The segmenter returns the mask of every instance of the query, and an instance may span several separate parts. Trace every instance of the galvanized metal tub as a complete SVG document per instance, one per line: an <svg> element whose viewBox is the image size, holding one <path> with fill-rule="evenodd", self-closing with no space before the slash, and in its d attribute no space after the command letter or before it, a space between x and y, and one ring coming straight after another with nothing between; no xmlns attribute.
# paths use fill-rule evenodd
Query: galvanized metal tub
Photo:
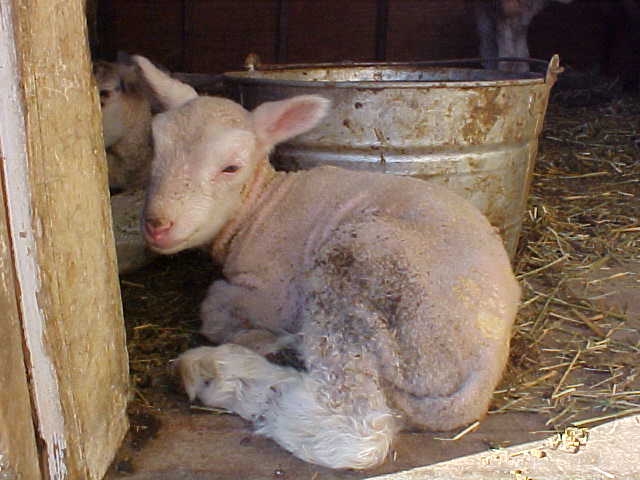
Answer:
<svg viewBox="0 0 640 480"><path fill-rule="evenodd" d="M430 63L386 64L274 65L246 71L224 73L224 81L228 94L250 109L264 102L304 94L319 94L332 100L332 110L317 128L278 147L273 158L275 166L284 169L304 169L319 165L335 165L349 168L412 176L446 185L474 203L501 232L507 249L512 258L516 250L541 131L551 88L559 71L558 58L554 56L545 73L510 73Z"/></svg>

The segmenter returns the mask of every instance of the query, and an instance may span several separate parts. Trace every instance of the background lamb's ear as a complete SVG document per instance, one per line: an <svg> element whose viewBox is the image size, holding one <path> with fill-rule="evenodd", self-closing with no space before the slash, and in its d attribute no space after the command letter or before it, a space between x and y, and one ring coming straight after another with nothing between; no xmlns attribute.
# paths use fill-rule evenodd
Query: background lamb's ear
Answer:
<svg viewBox="0 0 640 480"><path fill-rule="evenodd" d="M127 65L134 65L132 58L132 56L126 52L118 49L117 53L116 62Z"/></svg>
<svg viewBox="0 0 640 480"><path fill-rule="evenodd" d="M140 69L142 77L151 91L154 98L161 106L163 110L170 110L178 107L197 97L197 92L190 86L170 77L168 74L159 69L151 62L146 57L135 55L131 57L133 61Z"/></svg>
<svg viewBox="0 0 640 480"><path fill-rule="evenodd" d="M323 97L315 95L301 95L286 100L264 103L253 110L252 114L255 131L258 138L263 144L269 147L308 131L317 125L326 114L331 101Z"/></svg>
<svg viewBox="0 0 640 480"><path fill-rule="evenodd" d="M140 72L134 64L130 63L129 64L118 62L114 64L119 76L122 91L129 93L143 93L143 87Z"/></svg>

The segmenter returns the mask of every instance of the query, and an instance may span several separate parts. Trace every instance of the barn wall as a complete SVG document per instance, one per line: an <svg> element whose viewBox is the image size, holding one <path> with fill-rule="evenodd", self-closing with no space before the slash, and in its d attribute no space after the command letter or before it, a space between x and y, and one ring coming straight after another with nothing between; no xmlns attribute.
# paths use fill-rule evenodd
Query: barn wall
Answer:
<svg viewBox="0 0 640 480"><path fill-rule="evenodd" d="M320 2L312 0L293 0L289 2L287 48L287 61L295 63L309 62L310 57L319 62L335 62L344 60L361 61L373 61L375 56L376 0L360 0L356 1L332 0Z"/></svg>
<svg viewBox="0 0 640 480"><path fill-rule="evenodd" d="M182 64L188 72L211 72L218 71L218 65L225 65L228 69L240 67L247 52L257 52L265 62L275 62L275 58L278 18L278 0L265 0L253 2L228 0L220 1L193 0L187 3L188 18L186 23L185 56Z"/></svg>
<svg viewBox="0 0 640 480"><path fill-rule="evenodd" d="M475 26L473 19L473 7L466 0L452 0L445 2L434 0L409 0L400 2L390 2L387 56L390 61L432 60L476 57Z"/></svg>
<svg viewBox="0 0 640 480"><path fill-rule="evenodd" d="M576 68L585 69L593 68L597 66L606 66L610 48L608 44L608 29L614 20L613 17L603 16L603 11L613 11L607 4L611 5L611 2L586 1L578 1L572 4L564 4L557 2L550 2L547 8L534 18L530 26L529 46L531 55L535 58L547 58L550 52L559 52L563 64Z"/></svg>
<svg viewBox="0 0 640 480"><path fill-rule="evenodd" d="M357 61L387 60L402 61L473 57L478 55L473 8L468 0L322 0L125 0L98 0L99 45L95 51L103 58L114 58L118 50L144 54L172 70L215 73L241 68L247 53L256 51L265 63ZM564 64L580 69L596 68L614 74L629 67L629 27L619 1L576 0L568 6L554 1L532 23L529 37L532 56L547 59L554 53L559 53ZM379 21L386 18L382 29Z"/></svg>
<svg viewBox="0 0 640 480"><path fill-rule="evenodd" d="M99 36L97 50L102 58L115 58L117 51L122 50L133 53L140 53L161 62L169 68L173 69L184 64L183 60L185 48L183 31L184 9L181 1L173 0L154 0L150 1L132 0L98 0L98 32Z"/></svg>

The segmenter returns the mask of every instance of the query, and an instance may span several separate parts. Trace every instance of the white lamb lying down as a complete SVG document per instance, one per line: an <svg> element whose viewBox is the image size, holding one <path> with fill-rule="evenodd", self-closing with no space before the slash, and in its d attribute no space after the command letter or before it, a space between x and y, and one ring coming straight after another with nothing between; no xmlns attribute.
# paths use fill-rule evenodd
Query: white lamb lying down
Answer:
<svg viewBox="0 0 640 480"><path fill-rule="evenodd" d="M315 95L262 104L251 113L228 99L198 96L190 87L166 76L141 56L135 59L167 110L152 121L155 152L144 214L144 230L148 244L159 253L173 253L190 247L209 246L215 260L222 263L226 280L214 281L202 306L203 333L222 346L194 348L180 356L179 367L188 396L211 406L228 408L256 424L258 432L271 438L303 460L334 468L369 468L383 462L398 429L450 430L483 418L507 360L510 335L519 299L519 289L500 239L484 217L466 201L443 188L415 179L325 167L293 173L275 172L267 159L274 145L313 128L326 114L329 102ZM269 338L294 339L307 371L278 366L256 353L270 351Z"/></svg>

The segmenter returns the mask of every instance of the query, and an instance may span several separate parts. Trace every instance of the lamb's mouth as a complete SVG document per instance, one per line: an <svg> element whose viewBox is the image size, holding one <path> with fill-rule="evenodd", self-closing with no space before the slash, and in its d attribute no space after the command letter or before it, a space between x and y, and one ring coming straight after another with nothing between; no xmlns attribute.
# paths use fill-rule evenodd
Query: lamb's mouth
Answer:
<svg viewBox="0 0 640 480"><path fill-rule="evenodd" d="M189 240L198 232L193 232L186 237L175 239L169 238L167 242L163 242L157 243L145 236L145 240L148 247L151 251L161 254L166 255L170 255L189 248Z"/></svg>

